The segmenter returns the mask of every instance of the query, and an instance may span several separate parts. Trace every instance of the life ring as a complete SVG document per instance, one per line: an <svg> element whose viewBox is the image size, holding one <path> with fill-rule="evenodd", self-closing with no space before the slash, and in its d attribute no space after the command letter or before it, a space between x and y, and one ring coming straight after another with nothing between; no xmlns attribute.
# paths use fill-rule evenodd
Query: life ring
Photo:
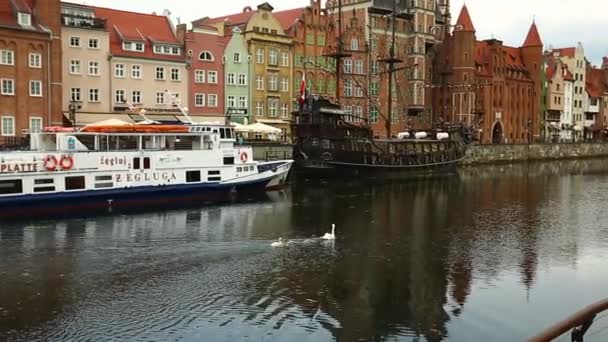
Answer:
<svg viewBox="0 0 608 342"><path fill-rule="evenodd" d="M244 163L248 160L248 156L246 152L241 152L240 155L240 159L242 163Z"/></svg>
<svg viewBox="0 0 608 342"><path fill-rule="evenodd" d="M340 127L344 126L344 124L343 120L338 120L337 122L337 126Z"/></svg>
<svg viewBox="0 0 608 342"><path fill-rule="evenodd" d="M48 171L55 171L57 167L58 162L56 157L52 155L46 155L43 160L43 164L44 168Z"/></svg>
<svg viewBox="0 0 608 342"><path fill-rule="evenodd" d="M60 160L59 164L62 170L69 170L74 166L74 162L72 157L68 155L63 155Z"/></svg>

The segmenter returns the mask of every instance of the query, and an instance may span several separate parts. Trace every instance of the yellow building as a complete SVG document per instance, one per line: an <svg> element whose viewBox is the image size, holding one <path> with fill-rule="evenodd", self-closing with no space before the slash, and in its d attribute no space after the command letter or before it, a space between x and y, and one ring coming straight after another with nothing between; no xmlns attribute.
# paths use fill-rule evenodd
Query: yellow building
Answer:
<svg viewBox="0 0 608 342"><path fill-rule="evenodd" d="M291 112L294 108L293 70L292 38L286 34L281 24L273 14L273 7L267 3L260 4L247 23L244 32L245 38L248 44L249 52L253 59L253 66L251 104L251 109L254 121L271 125L283 130L282 139L289 139L289 126L291 118Z"/></svg>

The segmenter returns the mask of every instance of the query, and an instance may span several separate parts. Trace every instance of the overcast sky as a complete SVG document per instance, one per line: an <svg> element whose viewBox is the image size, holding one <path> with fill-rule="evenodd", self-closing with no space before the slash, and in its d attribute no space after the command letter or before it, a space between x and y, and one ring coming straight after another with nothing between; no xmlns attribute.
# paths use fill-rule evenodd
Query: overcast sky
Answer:
<svg viewBox="0 0 608 342"><path fill-rule="evenodd" d="M505 44L518 46L522 44L534 17L546 48L550 45L557 47L575 46L578 41L582 42L586 50L586 54L593 64L600 64L602 56L608 55L608 37L605 33L608 26L605 16L608 11L608 1L602 0L466 0L474 24L477 30L477 39L495 38L503 40ZM206 16L212 17L240 12L245 5L254 7L266 0L226 0L216 2L212 0L130 0L72 0L72 2L150 13L154 11L161 14L164 9L169 9L175 22L179 19L184 23ZM281 10L308 5L311 0L268 0L277 10ZM455 21L465 0L452 0L452 16Z"/></svg>

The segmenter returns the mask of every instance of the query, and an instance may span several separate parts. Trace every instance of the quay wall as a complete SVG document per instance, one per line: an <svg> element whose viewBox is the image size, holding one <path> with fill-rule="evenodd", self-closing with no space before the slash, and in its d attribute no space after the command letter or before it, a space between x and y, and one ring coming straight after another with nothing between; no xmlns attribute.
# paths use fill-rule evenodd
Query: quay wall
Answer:
<svg viewBox="0 0 608 342"><path fill-rule="evenodd" d="M468 148L466 157L461 163L461 165L470 166L484 164L493 164L534 161L559 160L593 158L608 157L608 143L571 143L567 144L530 144L506 145L473 145Z"/></svg>

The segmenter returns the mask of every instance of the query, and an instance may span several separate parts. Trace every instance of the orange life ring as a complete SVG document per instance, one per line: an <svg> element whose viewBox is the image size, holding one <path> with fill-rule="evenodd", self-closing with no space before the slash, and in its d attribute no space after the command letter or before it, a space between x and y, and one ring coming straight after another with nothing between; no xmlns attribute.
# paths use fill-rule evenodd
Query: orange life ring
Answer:
<svg viewBox="0 0 608 342"><path fill-rule="evenodd" d="M63 155L60 160L59 164L62 170L69 170L74 166L74 162L72 157L68 155Z"/></svg>
<svg viewBox="0 0 608 342"><path fill-rule="evenodd" d="M248 160L248 156L246 152L241 152L240 157L241 162L244 163Z"/></svg>
<svg viewBox="0 0 608 342"><path fill-rule="evenodd" d="M48 171L55 171L57 167L58 162L56 157L52 155L47 155L43 160L43 164L44 168Z"/></svg>

